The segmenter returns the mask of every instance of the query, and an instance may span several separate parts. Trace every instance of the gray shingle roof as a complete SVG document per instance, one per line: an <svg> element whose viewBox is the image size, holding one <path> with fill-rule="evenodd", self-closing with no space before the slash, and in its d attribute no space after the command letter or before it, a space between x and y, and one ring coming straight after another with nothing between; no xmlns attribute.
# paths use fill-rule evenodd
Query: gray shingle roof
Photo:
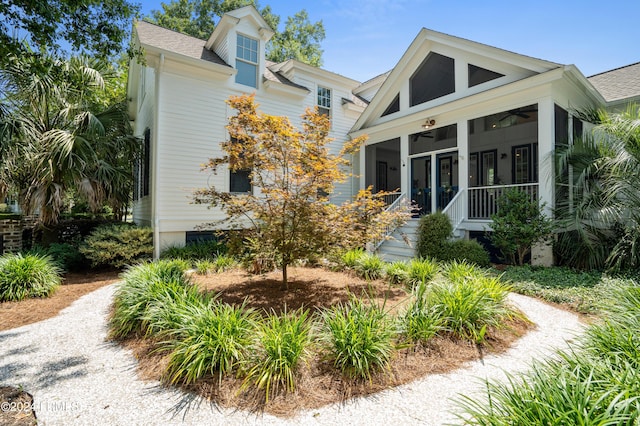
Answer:
<svg viewBox="0 0 640 426"><path fill-rule="evenodd" d="M640 62L636 63L608 71L588 77L588 79L592 84L602 95L606 101L610 102L638 96L640 96Z"/></svg>
<svg viewBox="0 0 640 426"><path fill-rule="evenodd" d="M264 76L265 79L287 85L309 91L307 87L297 84L291 81L285 77L279 72L273 72L269 67L276 65L276 63L271 61L267 61L266 64Z"/></svg>
<svg viewBox="0 0 640 426"><path fill-rule="evenodd" d="M200 59L221 65L230 66L214 52L205 48L206 41L174 31L143 21L137 22L136 30L141 43L196 59Z"/></svg>

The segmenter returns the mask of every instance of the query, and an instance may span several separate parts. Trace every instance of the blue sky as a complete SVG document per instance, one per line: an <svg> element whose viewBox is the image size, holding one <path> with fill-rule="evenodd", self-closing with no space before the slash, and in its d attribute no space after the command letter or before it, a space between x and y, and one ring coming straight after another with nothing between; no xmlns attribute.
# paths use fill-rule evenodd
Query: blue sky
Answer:
<svg viewBox="0 0 640 426"><path fill-rule="evenodd" d="M475 0L327 0L303 1L259 0L261 5L270 5L274 13L281 16L281 27L289 16L302 9L306 9L312 22L322 20L326 31L326 38L322 44L325 69L362 81L392 69L418 33L423 27L535 57L564 64L574 64L587 76L640 61L640 1L634 0L595 1L591 0L515 0L507 1ZM160 0L143 0L142 13L148 15L152 9L160 9Z"/></svg>

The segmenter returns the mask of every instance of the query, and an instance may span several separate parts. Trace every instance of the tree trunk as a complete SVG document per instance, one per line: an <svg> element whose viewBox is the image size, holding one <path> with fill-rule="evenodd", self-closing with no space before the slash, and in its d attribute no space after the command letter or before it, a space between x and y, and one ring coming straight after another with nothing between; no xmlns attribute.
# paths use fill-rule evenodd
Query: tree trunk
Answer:
<svg viewBox="0 0 640 426"><path fill-rule="evenodd" d="M282 266L283 282L284 286L287 291L289 290L288 285L287 266L286 262L285 264L284 262Z"/></svg>

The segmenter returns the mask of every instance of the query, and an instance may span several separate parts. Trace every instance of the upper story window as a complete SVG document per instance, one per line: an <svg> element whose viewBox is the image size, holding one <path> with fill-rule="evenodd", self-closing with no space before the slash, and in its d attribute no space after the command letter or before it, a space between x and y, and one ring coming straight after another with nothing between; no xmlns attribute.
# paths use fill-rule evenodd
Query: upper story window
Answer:
<svg viewBox="0 0 640 426"><path fill-rule="evenodd" d="M236 70L237 68L236 81L237 83L253 87L257 87L258 61L258 41L254 39L238 34L237 39Z"/></svg>
<svg viewBox="0 0 640 426"><path fill-rule="evenodd" d="M417 70L410 79L410 107L453 93L455 90L454 59L439 54L431 51Z"/></svg>
<svg viewBox="0 0 640 426"><path fill-rule="evenodd" d="M399 94L397 94L393 100L382 114L381 116L385 116L399 111L400 109Z"/></svg>
<svg viewBox="0 0 640 426"><path fill-rule="evenodd" d="M470 64L468 64L468 87L472 87L486 82L505 76L504 75L487 69Z"/></svg>
<svg viewBox="0 0 640 426"><path fill-rule="evenodd" d="M317 96L317 101L318 109L319 113L325 115L330 116L331 106L331 89L325 88L318 85Z"/></svg>

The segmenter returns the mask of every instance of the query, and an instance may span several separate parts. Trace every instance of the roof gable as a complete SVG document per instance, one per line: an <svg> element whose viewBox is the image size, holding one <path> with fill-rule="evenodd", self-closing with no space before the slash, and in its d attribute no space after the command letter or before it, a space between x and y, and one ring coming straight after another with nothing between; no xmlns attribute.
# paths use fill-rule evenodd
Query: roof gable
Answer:
<svg viewBox="0 0 640 426"><path fill-rule="evenodd" d="M483 44L426 29L422 29L374 96L368 108L355 124L352 130L356 130L386 121L398 116L432 107L543 73L563 66L556 63L530 57ZM469 70L473 68L486 71L491 77L479 82L469 80ZM400 107L398 112L384 114L398 93ZM430 92L423 96L415 96L417 90ZM425 70L425 63L434 58L429 68ZM441 88L441 84L447 84L447 91Z"/></svg>
<svg viewBox="0 0 640 426"><path fill-rule="evenodd" d="M209 49L215 50L216 45L226 38L229 32L242 21L248 21L256 30L262 40L266 42L274 35L274 31L269 26L264 19L253 5L249 5L224 14L216 26L213 32L207 41L205 46Z"/></svg>

